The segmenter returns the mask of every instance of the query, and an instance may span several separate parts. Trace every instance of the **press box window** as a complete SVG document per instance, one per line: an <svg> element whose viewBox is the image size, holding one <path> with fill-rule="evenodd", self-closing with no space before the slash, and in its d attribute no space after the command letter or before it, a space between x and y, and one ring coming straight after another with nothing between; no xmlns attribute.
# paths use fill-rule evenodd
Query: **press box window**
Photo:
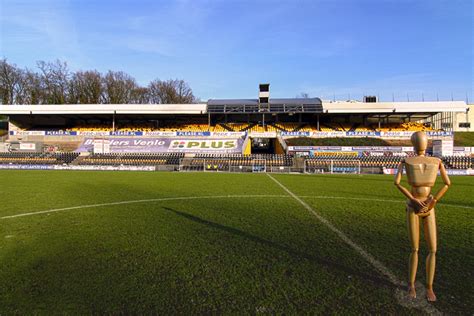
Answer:
<svg viewBox="0 0 474 316"><path fill-rule="evenodd" d="M260 84L259 87L259 91L262 92L269 92L269 84Z"/></svg>

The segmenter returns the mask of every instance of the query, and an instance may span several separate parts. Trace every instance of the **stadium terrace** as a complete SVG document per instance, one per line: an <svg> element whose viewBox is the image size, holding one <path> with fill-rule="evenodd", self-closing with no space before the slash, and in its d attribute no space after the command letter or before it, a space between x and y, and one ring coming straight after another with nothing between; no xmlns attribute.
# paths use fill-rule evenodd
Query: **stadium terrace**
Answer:
<svg viewBox="0 0 474 316"><path fill-rule="evenodd" d="M269 98L269 84L262 84L257 99L210 99L206 103L188 104L99 104L37 105L0 105L0 114L8 117L0 149L0 168L53 168L112 168L145 167L150 170L237 171L309 172L313 173L338 172L392 173L399 161L414 152L408 140L414 131L425 131L430 139L429 154L443 157L447 165L458 173L471 174L474 150L468 146L455 146L453 134L460 131L471 131L472 106L460 101L416 102L378 102L376 97L365 97L363 101L324 101L319 98Z"/></svg>

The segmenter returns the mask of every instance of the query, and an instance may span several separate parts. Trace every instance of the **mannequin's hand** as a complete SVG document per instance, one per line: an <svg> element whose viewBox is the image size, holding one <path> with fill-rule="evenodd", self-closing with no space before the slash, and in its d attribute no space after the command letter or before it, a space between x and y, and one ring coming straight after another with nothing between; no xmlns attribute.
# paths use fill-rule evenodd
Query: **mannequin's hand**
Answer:
<svg viewBox="0 0 474 316"><path fill-rule="evenodd" d="M427 204L425 202L415 198L414 198L410 200L415 210L415 213L424 213L430 209L427 208Z"/></svg>
<svg viewBox="0 0 474 316"><path fill-rule="evenodd" d="M427 210L430 210L434 208L437 203L437 200L431 195L423 202L426 204Z"/></svg>

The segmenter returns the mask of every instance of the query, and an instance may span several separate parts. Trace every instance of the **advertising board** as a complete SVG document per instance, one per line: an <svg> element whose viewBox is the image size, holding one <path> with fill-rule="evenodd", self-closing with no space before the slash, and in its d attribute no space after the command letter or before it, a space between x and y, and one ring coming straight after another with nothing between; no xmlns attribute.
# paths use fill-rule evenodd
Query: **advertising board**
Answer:
<svg viewBox="0 0 474 316"><path fill-rule="evenodd" d="M109 149L112 153L117 152L121 153L132 152L163 152L206 153L242 153L243 148L244 138L196 138L168 138L142 137L140 138L132 137L126 138L113 138L109 139ZM94 142L98 140L92 138L86 138L76 152L92 152L94 147Z"/></svg>

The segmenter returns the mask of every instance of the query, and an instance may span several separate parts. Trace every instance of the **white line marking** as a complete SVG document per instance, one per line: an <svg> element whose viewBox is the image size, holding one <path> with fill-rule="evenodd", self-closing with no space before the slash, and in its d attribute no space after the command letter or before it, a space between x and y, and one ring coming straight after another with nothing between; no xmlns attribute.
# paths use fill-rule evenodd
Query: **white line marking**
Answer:
<svg viewBox="0 0 474 316"><path fill-rule="evenodd" d="M330 222L319 214L315 210L299 197L292 192L285 186L268 173L267 176L298 202L307 210L316 217L319 221L325 225L347 244L351 247L373 266L383 275L389 279L391 283L398 287L400 287L404 285L388 268L360 246L350 239L347 235L337 228ZM431 305L425 300L422 300L413 306L420 309L429 314L442 314L435 307ZM400 304L407 306L403 300L400 300L400 295L396 295Z"/></svg>
<svg viewBox="0 0 474 316"><path fill-rule="evenodd" d="M440 206L445 206L458 208L473 209L474 209L474 207L472 206L459 205L453 204L448 204L444 203L440 202L442 203L436 204Z"/></svg>
<svg viewBox="0 0 474 316"><path fill-rule="evenodd" d="M331 199L354 200L402 203L406 201L396 200L376 199L352 197L322 196L302 196L298 197L268 173L266 174L285 191L290 195L237 195L205 196L173 197L152 199L134 200L105 203L75 206L41 211L24 213L0 217L0 219L7 219L65 211L89 208L129 204L166 201L176 201L183 200L206 199L237 198L287 198L292 197L305 207L311 213L331 230L337 234L344 242L353 248L363 257L391 281L394 285L399 286L404 284L397 279L389 269L358 245L350 239L345 234L316 212L305 202L300 198ZM426 302L428 301L422 299L410 300L406 299L406 294L398 289L397 290L396 296L399 303L405 307L421 309L430 314L442 314L433 306ZM474 207L451 204L441 204L445 206L457 207L473 209ZM424 288L417 282L417 292L423 292ZM424 296L420 294L418 297ZM8 239L10 236L6 236Z"/></svg>
<svg viewBox="0 0 474 316"><path fill-rule="evenodd" d="M289 196L283 195L224 195L220 196L200 196L178 197L161 198L153 199L134 200L124 201L105 203L85 205L46 210L42 211L22 213L8 216L0 217L0 219L8 219L36 215L57 212L66 211L89 208L109 206L129 204L144 203L150 202L171 201L185 200L204 199L210 199L233 198L286 198Z"/></svg>
<svg viewBox="0 0 474 316"><path fill-rule="evenodd" d="M266 198L277 197L281 198L289 196L273 195L227 195L225 196L202 196L180 197L175 197L155 199L134 200L124 201L105 203L75 206L34 212L21 213L19 214L0 217L0 219L5 219L28 216L51 213L56 212L73 210L87 208L110 206L117 205L164 201L182 200L222 198ZM301 198L328 199L350 200L379 202L402 203L406 202L403 200L374 199L368 198L348 197L330 196L298 196ZM448 204L442 203L439 205L443 206L463 208L470 209L474 209L474 207L462 205Z"/></svg>
<svg viewBox="0 0 474 316"><path fill-rule="evenodd" d="M350 200L369 201L382 202L401 203L405 203L405 201L403 200L396 200L376 199L368 198L350 197L330 196L298 196L301 198L306 198L325 199L335 199Z"/></svg>
<svg viewBox="0 0 474 316"><path fill-rule="evenodd" d="M381 199L363 198L355 197L351 197L329 196L298 196L301 198L305 198L324 199L337 199L346 200L367 201L383 202L396 203L406 203L406 201L404 200L399 200ZM455 204L443 203L441 202L436 205L439 206L444 206L457 208L474 209L474 206L459 205Z"/></svg>

